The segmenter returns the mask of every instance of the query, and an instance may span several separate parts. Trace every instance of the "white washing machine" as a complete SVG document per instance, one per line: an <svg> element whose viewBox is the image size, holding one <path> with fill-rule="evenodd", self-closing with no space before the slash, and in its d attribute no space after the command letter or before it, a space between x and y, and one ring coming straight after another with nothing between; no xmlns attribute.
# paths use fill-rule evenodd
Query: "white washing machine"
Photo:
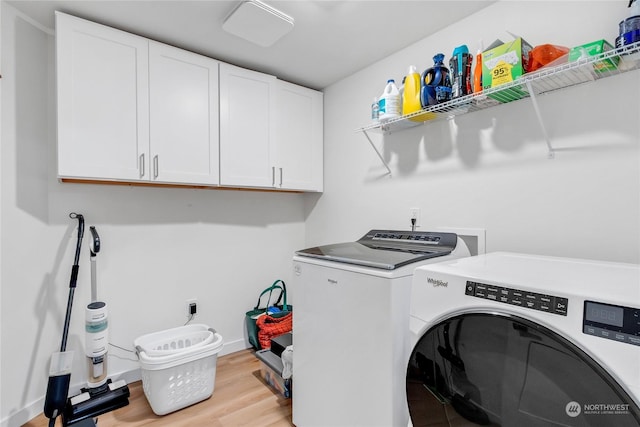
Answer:
<svg viewBox="0 0 640 427"><path fill-rule="evenodd" d="M294 360L293 375L293 422L297 427L364 426L407 426L408 413L404 398L406 361L409 353L409 298L413 271L417 266L470 255L467 246L456 234L448 233L372 230L356 242L343 243L306 249L295 253L293 264L294 272L291 287L295 293L295 303L293 333Z"/></svg>
<svg viewBox="0 0 640 427"><path fill-rule="evenodd" d="M413 426L458 426L477 425L512 426L639 426L640 420L640 269L638 265L504 253L493 253L417 268L413 277L410 324L412 348L406 375L406 395Z"/></svg>

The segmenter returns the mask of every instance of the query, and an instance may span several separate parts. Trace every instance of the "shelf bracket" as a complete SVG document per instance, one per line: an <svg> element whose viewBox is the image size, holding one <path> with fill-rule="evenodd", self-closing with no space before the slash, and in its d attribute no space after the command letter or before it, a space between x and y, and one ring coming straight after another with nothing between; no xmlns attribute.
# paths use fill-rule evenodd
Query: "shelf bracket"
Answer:
<svg viewBox="0 0 640 427"><path fill-rule="evenodd" d="M548 159L555 159L555 151L552 146L544 123L537 100L536 96L530 81L526 81L527 89L530 95L535 112L540 126L548 148Z"/></svg>
<svg viewBox="0 0 640 427"><path fill-rule="evenodd" d="M366 130L362 130L363 133L376 153L383 164L387 170L387 175L391 176L392 172L384 158L371 139Z"/></svg>

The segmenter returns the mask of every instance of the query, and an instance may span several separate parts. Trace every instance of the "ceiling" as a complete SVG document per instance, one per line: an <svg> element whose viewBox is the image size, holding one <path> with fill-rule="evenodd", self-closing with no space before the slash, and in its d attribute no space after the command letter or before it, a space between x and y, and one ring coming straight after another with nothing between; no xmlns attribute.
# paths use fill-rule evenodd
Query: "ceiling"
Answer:
<svg viewBox="0 0 640 427"><path fill-rule="evenodd" d="M46 28L54 30L54 11L58 10L192 51L240 66L275 75L281 79L316 89L321 89L489 5L494 1L437 1L433 0L389 1L263 0L270 5L295 19L294 29L270 47L260 47L222 30L225 17L242 1L204 0L49 0L43 1L21 0L7 0L7 2Z"/></svg>

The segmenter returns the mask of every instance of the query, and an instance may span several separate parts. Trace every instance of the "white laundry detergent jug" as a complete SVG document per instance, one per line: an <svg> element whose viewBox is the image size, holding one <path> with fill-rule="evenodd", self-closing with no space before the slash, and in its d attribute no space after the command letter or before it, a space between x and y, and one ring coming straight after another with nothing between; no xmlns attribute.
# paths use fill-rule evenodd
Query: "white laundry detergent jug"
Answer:
<svg viewBox="0 0 640 427"><path fill-rule="evenodd" d="M379 99L378 106L379 104L379 120L382 122L400 116L401 100L400 92L393 79L387 81L385 89Z"/></svg>

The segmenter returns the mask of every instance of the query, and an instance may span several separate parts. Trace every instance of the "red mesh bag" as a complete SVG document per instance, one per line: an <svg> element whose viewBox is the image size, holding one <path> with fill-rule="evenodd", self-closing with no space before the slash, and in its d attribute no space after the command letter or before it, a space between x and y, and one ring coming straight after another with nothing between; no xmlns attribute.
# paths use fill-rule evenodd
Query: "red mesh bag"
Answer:
<svg viewBox="0 0 640 427"><path fill-rule="evenodd" d="M259 317L256 322L258 329L258 339L262 349L269 349L271 346L271 339L292 331L293 312L291 312L281 317L275 317L268 315L264 315Z"/></svg>

